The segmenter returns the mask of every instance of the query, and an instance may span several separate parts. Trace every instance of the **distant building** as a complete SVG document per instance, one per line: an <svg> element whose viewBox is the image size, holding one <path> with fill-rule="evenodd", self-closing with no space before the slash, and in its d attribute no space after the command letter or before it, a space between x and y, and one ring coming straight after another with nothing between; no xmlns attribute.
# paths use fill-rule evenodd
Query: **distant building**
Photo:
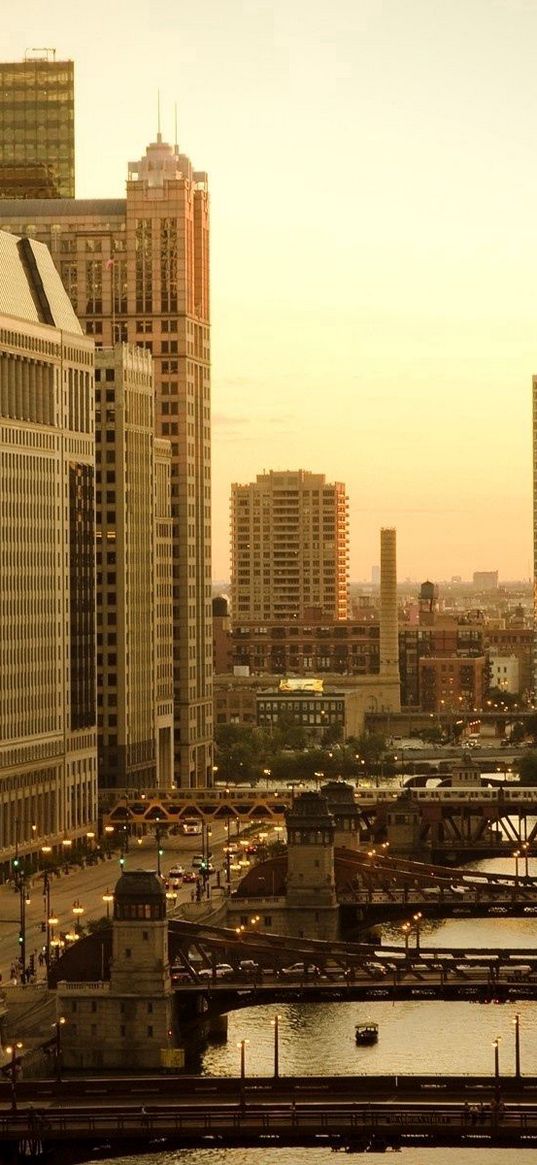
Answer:
<svg viewBox="0 0 537 1165"><path fill-rule="evenodd" d="M327 729L331 729L338 733L342 740L360 733L362 726L360 702L356 697L356 691L333 688L324 684L323 679L282 679L277 688L261 690L256 695L256 716L259 727L271 730L281 722L292 723L304 729L309 739L321 741Z"/></svg>
<svg viewBox="0 0 537 1165"><path fill-rule="evenodd" d="M496 688L503 692L511 694L519 694L520 690L520 671L518 659L516 655L502 655L490 650L489 657L489 661L490 671L489 675L491 688Z"/></svg>
<svg viewBox="0 0 537 1165"><path fill-rule="evenodd" d="M31 50L36 53L19 62L0 62L0 198L75 198L74 100L74 66L72 61L56 61L54 50Z"/></svg>
<svg viewBox="0 0 537 1165"><path fill-rule="evenodd" d="M420 707L423 711L436 713L481 710L488 685L487 660L485 656L469 657L443 656L420 658L419 663L419 681Z"/></svg>
<svg viewBox="0 0 537 1165"><path fill-rule="evenodd" d="M343 483L327 483L324 475L299 470L295 471L272 471L258 475L254 484L232 484L231 504L232 606L234 623L256 620L264 623L304 619L306 610L317 606L328 619L347 619L349 592L348 561L348 501Z"/></svg>
<svg viewBox="0 0 537 1165"><path fill-rule="evenodd" d="M498 571L475 571L473 574L473 586L476 591L493 591L498 589Z"/></svg>
<svg viewBox="0 0 537 1165"><path fill-rule="evenodd" d="M0 863L5 865L16 857L84 835L97 819L97 756L95 688L94 341L84 336L45 245L0 232L0 511L3 523L0 550L0 590L2 607L0 653Z"/></svg>
<svg viewBox="0 0 537 1165"><path fill-rule="evenodd" d="M173 706L170 442L155 440L152 356L141 348L121 344L96 352L96 450L97 472L96 504L97 566L97 668L99 744L99 782L102 787L169 788L173 782Z"/></svg>

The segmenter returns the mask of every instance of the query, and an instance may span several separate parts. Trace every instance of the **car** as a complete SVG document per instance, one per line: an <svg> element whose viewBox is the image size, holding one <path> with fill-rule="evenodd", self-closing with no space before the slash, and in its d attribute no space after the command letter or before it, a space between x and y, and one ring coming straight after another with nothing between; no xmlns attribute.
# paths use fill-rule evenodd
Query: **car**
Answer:
<svg viewBox="0 0 537 1165"><path fill-rule="evenodd" d="M185 968L171 967L171 978L172 984L188 983L192 983L193 979L190 973Z"/></svg>
<svg viewBox="0 0 537 1165"><path fill-rule="evenodd" d="M214 977L217 979L229 978L234 976L235 972L233 968L230 964L223 963L221 964L216 964L214 971ZM198 972L198 977L201 979L213 979L213 968L209 967L202 967Z"/></svg>
<svg viewBox="0 0 537 1165"><path fill-rule="evenodd" d="M280 969L279 974L284 977L302 977L318 975L319 973L319 968L314 964L306 964L303 962L296 962L296 963Z"/></svg>
<svg viewBox="0 0 537 1165"><path fill-rule="evenodd" d="M174 865L168 872L167 878L171 881L175 881L182 880L184 876L184 869L182 865Z"/></svg>
<svg viewBox="0 0 537 1165"><path fill-rule="evenodd" d="M182 824L182 831L184 835L202 835L202 823L198 820L191 820L185 819Z"/></svg>
<svg viewBox="0 0 537 1165"><path fill-rule="evenodd" d="M193 870L189 871L185 871L183 875L183 883L197 883L198 879L198 873Z"/></svg>
<svg viewBox="0 0 537 1165"><path fill-rule="evenodd" d="M239 970L242 975L255 975L259 970L259 964L251 959L241 959L238 964Z"/></svg>

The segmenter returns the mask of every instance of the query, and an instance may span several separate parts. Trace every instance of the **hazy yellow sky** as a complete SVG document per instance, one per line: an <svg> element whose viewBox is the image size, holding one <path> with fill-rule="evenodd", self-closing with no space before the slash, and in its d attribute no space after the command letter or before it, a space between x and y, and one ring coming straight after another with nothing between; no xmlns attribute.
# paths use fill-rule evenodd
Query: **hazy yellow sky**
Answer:
<svg viewBox="0 0 537 1165"><path fill-rule="evenodd" d="M350 496L351 576L367 578L378 559L378 527L397 525L400 578L470 576L474 569L499 569L502 578L529 576L531 552L531 374L537 370L537 69L537 0L150 0L3 0L11 15L2 28L2 57L19 59L29 47L48 45L76 61L78 196L121 197L128 161L139 157L156 130L156 91L160 86L164 137L173 138L173 102L180 104L180 145L211 178L212 226L214 578L228 578L228 515L230 482L251 480L264 468L306 468L345 482Z"/></svg>

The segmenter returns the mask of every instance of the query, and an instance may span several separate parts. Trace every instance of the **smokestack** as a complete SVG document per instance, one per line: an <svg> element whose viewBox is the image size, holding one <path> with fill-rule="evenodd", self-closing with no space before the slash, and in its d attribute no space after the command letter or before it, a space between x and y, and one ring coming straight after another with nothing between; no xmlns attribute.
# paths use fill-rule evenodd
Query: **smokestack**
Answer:
<svg viewBox="0 0 537 1165"><path fill-rule="evenodd" d="M399 671L397 595L396 546L396 528L381 528L380 578L380 676L385 679L399 681Z"/></svg>

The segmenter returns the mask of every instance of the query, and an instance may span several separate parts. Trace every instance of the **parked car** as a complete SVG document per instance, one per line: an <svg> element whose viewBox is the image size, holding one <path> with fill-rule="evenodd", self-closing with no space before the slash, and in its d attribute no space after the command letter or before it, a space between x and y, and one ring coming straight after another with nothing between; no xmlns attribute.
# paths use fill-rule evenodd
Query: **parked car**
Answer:
<svg viewBox="0 0 537 1165"><path fill-rule="evenodd" d="M196 883L198 879L198 873L193 870L188 871L188 870L183 873L183 883Z"/></svg>

